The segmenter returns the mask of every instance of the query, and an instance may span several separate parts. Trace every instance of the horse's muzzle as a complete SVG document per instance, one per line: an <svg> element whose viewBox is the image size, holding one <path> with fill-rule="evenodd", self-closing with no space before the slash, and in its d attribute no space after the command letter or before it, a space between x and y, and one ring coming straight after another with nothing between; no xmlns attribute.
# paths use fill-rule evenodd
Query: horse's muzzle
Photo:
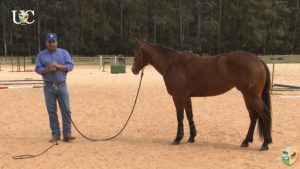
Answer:
<svg viewBox="0 0 300 169"><path fill-rule="evenodd" d="M133 74L138 75L139 71L137 71L133 66L132 69Z"/></svg>

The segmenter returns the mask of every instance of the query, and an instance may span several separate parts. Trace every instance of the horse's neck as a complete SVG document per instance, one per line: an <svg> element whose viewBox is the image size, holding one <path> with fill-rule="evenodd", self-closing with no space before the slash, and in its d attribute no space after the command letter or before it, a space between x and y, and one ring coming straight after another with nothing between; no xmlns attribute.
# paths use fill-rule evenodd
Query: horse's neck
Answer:
<svg viewBox="0 0 300 169"><path fill-rule="evenodd" d="M172 62L169 56L165 55L158 49L152 46L148 47L149 48L144 49L147 53L148 59L149 57L149 62L161 75L165 75L165 74L167 70L171 64Z"/></svg>

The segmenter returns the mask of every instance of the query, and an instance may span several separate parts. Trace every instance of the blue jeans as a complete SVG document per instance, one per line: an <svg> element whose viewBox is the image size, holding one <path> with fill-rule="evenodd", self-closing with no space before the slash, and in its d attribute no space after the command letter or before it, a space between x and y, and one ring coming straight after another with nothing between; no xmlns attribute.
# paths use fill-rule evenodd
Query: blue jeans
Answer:
<svg viewBox="0 0 300 169"><path fill-rule="evenodd" d="M71 117L70 105L69 100L69 96L67 88L67 86L65 83L54 86L46 83L44 87L44 92L47 109L49 117L51 132L52 130L52 136L60 137L60 130L57 112L57 100L61 111L63 126L63 136L66 137L71 136L71 122L67 116Z"/></svg>

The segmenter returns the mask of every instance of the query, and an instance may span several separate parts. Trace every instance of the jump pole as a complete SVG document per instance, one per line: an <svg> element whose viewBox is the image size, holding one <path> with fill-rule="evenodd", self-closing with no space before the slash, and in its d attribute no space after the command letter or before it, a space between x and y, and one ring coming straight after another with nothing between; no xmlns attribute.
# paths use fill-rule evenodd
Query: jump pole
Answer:
<svg viewBox="0 0 300 169"><path fill-rule="evenodd" d="M300 86L289 85L283 84L274 84L274 86L282 87L287 88L296 89L300 89Z"/></svg>
<svg viewBox="0 0 300 169"><path fill-rule="evenodd" d="M41 88L45 85L44 84L43 80L1 80L0 83L0 89L17 89L34 88Z"/></svg>
<svg viewBox="0 0 300 169"><path fill-rule="evenodd" d="M294 98L300 98L300 96L298 95L294 95L296 96L289 95L291 96L278 96L281 98L287 98L285 99Z"/></svg>
<svg viewBox="0 0 300 169"><path fill-rule="evenodd" d="M0 80L0 84L6 82L42 82L45 80L40 80L30 79L27 79L23 80Z"/></svg>
<svg viewBox="0 0 300 169"><path fill-rule="evenodd" d="M117 56L115 56L114 59L114 64L116 67L117 61Z"/></svg>
<svg viewBox="0 0 300 169"><path fill-rule="evenodd" d="M272 90L277 91L299 91L299 89L283 88L275 88Z"/></svg>
<svg viewBox="0 0 300 169"><path fill-rule="evenodd" d="M30 85L32 86L0 86L0 90L3 89L32 89L39 88L43 88L43 86L42 85L38 86Z"/></svg>

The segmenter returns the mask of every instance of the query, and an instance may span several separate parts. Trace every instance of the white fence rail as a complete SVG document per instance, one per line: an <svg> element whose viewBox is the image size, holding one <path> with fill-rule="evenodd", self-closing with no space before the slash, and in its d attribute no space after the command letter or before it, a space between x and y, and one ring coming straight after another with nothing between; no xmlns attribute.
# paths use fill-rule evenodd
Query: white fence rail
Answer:
<svg viewBox="0 0 300 169"><path fill-rule="evenodd" d="M118 57L113 55L98 55L96 56L90 57L86 57L76 56L72 57L73 61L75 65L99 65L100 69L103 65L116 65L121 64L119 61ZM26 67L26 65L34 64L35 57L34 56L30 57L30 56L26 57L22 56L16 56L12 57L8 56L6 57L0 56L0 71L1 69L1 65L10 65L13 67ZM265 62L270 63L300 63L300 55L262 55L260 56ZM125 57L125 64L128 65L132 65L133 61L133 57Z"/></svg>
<svg viewBox="0 0 300 169"><path fill-rule="evenodd" d="M74 64L83 65L97 65L101 66L104 64L116 65L120 64L119 60L117 56L105 55L99 55L95 57L72 57ZM13 57L7 56L9 57L1 57L0 55L0 64L5 65L16 65L20 64L21 66L25 64L24 63L27 65L32 64L34 64L34 57L15 56ZM133 57L125 57L125 63L128 64L132 64L133 62Z"/></svg>

